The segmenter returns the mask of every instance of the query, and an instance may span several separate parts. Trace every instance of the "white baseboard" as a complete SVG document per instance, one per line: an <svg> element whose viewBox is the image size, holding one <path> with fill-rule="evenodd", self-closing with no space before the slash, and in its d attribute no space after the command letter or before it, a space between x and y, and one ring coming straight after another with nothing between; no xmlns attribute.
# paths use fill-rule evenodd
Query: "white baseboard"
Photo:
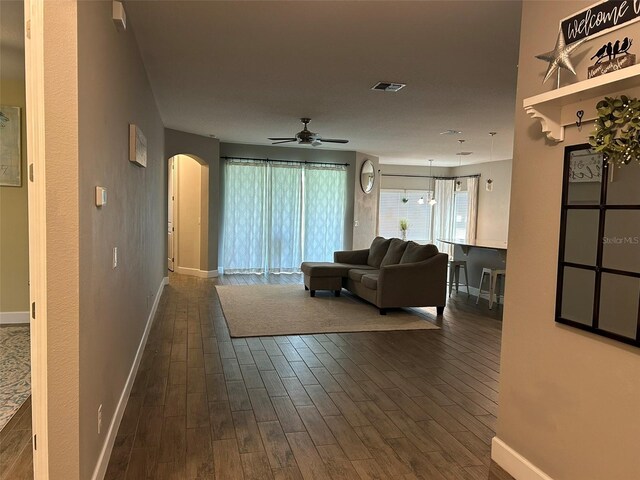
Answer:
<svg viewBox="0 0 640 480"><path fill-rule="evenodd" d="M104 444L92 476L92 480L103 480L106 472L119 427L135 380L148 337L164 286L169 283L169 277L164 277L161 282L156 294L149 316L132 365L126 382L108 430Z"/></svg>
<svg viewBox="0 0 640 480"><path fill-rule="evenodd" d="M218 277L218 270L205 271L193 268L184 267L176 266L175 273L193 276L201 278L209 278Z"/></svg>
<svg viewBox="0 0 640 480"><path fill-rule="evenodd" d="M0 325L11 324L30 324L30 318L28 310L23 312L0 312Z"/></svg>
<svg viewBox="0 0 640 480"><path fill-rule="evenodd" d="M508 473L517 480L554 480L509 446L496 436L492 440L491 458Z"/></svg>

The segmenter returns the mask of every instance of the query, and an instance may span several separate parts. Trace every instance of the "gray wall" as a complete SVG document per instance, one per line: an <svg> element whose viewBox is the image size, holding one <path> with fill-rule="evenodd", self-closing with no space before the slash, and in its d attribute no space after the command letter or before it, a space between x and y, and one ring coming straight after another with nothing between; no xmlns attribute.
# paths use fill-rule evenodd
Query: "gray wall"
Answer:
<svg viewBox="0 0 640 480"><path fill-rule="evenodd" d="M454 167L433 167L433 175L451 176L480 174L479 187L477 231L476 238L480 240L494 240L502 242L507 242L511 185L511 160L506 160L487 163L483 163ZM405 189L424 189L428 187L430 180L426 178L418 178L383 176L382 181L382 188ZM424 175L429 175L429 166L405 166L384 164L380 166L383 174ZM490 175L493 180L493 191L487 192L484 185Z"/></svg>
<svg viewBox="0 0 640 480"><path fill-rule="evenodd" d="M220 143L220 156L229 156L255 158L266 158L296 161L312 161L330 163L348 163L347 172L347 204L345 216L344 245L345 249L350 249L354 241L354 231L352 227L354 218L354 185L356 162L356 152L302 147L287 147L263 145L257 145L230 143Z"/></svg>
<svg viewBox="0 0 640 480"><path fill-rule="evenodd" d="M458 176L480 174L479 185L478 210L476 239L481 240L490 240L502 242L506 242L508 235L512 164L512 160L505 160L464 166L451 169L451 175ZM490 177L493 181L493 190L489 193L485 187L486 182Z"/></svg>
<svg viewBox="0 0 640 480"><path fill-rule="evenodd" d="M356 152L356 162L355 177L353 182L354 188L354 205L353 228L353 249L361 249L368 248L371 244L377 233L380 184L380 167L378 157L358 152ZM376 173L376 177L373 190L369 194L365 194L361 188L360 177L360 172L362 165L367 159L372 162Z"/></svg>
<svg viewBox="0 0 640 480"><path fill-rule="evenodd" d="M91 477L136 354L157 291L166 273L166 211L167 165L164 156L164 130L131 27L118 34L112 20L112 1L78 2L79 206L80 408L80 478L87 479ZM148 155L146 168L139 167L128 161L129 123L138 125L146 136ZM98 210L95 205L95 185L105 186L108 192L108 204ZM102 403L102 433L97 435L97 410ZM118 247L119 265L112 269L112 247Z"/></svg>
<svg viewBox="0 0 640 480"><path fill-rule="evenodd" d="M431 171L429 166L413 166L386 164L381 164L380 168L382 176L381 183L381 188L388 189L428 190L433 184L433 180L429 178L419 177L411 178L413 177L389 176L390 175L410 175L423 176L431 174L435 176L448 176L452 175L452 169L448 167L433 167Z"/></svg>

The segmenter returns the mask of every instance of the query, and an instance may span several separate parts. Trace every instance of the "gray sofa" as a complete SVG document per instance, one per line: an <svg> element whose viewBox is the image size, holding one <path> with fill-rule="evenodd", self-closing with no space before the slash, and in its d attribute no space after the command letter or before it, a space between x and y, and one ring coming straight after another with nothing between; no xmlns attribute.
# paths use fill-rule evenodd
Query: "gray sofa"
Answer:
<svg viewBox="0 0 640 480"><path fill-rule="evenodd" d="M386 314L387 308L436 306L438 315L443 313L446 302L446 290L448 255L439 252L434 245L420 245L411 241L407 242L396 238L392 239L376 237L369 249L349 251L338 251L334 253L334 262L304 262L301 267L304 277L305 288L314 296L316 290L333 290L337 297L343 287L378 307L381 314Z"/></svg>

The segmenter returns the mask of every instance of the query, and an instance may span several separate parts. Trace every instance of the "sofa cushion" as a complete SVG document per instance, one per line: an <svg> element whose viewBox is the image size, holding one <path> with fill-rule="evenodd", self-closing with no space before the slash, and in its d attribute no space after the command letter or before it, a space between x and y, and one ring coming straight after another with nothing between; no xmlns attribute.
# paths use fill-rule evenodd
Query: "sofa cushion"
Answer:
<svg viewBox="0 0 640 480"><path fill-rule="evenodd" d="M410 263L420 262L428 259L434 256L439 252L436 246L432 244L420 245L414 242L410 241L407 246L405 250L399 263L401 264Z"/></svg>
<svg viewBox="0 0 640 480"><path fill-rule="evenodd" d="M380 265L382 267L386 265L393 265L399 263L404 253L407 246L407 242L397 238L392 238L387 251Z"/></svg>
<svg viewBox="0 0 640 480"><path fill-rule="evenodd" d="M304 274L313 277L347 277L349 270L355 268L373 270L373 267L369 267L368 265L357 265L340 263L322 262L303 262L301 265L301 269Z"/></svg>
<svg viewBox="0 0 640 480"><path fill-rule="evenodd" d="M373 290L377 290L378 278L379 274L366 274L362 276L361 281L362 285L363 285L368 288Z"/></svg>
<svg viewBox="0 0 640 480"><path fill-rule="evenodd" d="M382 261L386 254L390 244L391 239L386 239L382 237L376 237L373 241L370 247L369 252L367 263L370 267L379 268Z"/></svg>
<svg viewBox="0 0 640 480"><path fill-rule="evenodd" d="M380 270L370 269L372 268L366 269L352 269L354 268L350 269L348 273L348 277L352 280L358 282L360 282L363 275L372 274L378 274Z"/></svg>

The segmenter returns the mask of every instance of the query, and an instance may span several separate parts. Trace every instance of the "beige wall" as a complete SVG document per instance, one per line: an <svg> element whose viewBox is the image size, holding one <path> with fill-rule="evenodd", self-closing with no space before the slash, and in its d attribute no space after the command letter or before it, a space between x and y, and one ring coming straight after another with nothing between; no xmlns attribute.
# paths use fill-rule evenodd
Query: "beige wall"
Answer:
<svg viewBox="0 0 640 480"><path fill-rule="evenodd" d="M26 171L26 142L24 114L25 98L24 81L2 79L0 86L0 104L4 105L21 107L22 123L22 187L0 186L0 312L27 312L29 307L28 237L27 184Z"/></svg>
<svg viewBox="0 0 640 480"><path fill-rule="evenodd" d="M0 46L0 104L6 106L16 106L21 108L21 121L22 185L18 187L0 186L0 312L27 312L29 308L28 231L26 148L24 64L24 53L19 42L3 42ZM0 7L0 30L18 29L22 23L23 16L18 14L23 8L21 2L1 2ZM16 24L7 25L9 21Z"/></svg>
<svg viewBox="0 0 640 480"><path fill-rule="evenodd" d="M377 157L359 152L356 152L354 187L353 234L353 249L361 249L368 248L377 234L380 184L381 186L379 158ZM365 194L361 188L360 177L360 172L362 165L367 159L372 162L375 170L376 176L373 190L369 194Z"/></svg>
<svg viewBox="0 0 640 480"><path fill-rule="evenodd" d="M177 193L176 197L177 217L177 256L177 267L200 270L201 228L201 188L202 166L194 159L186 155L179 155L174 157L177 168Z"/></svg>
<svg viewBox="0 0 640 480"><path fill-rule="evenodd" d="M165 158L167 159L179 154L187 154L202 164L201 185L201 208L200 270L207 272L215 271L218 267L218 231L220 208L220 171L219 156L220 144L218 139L202 136L170 129L165 129Z"/></svg>
<svg viewBox="0 0 640 480"><path fill-rule="evenodd" d="M79 438L80 442L80 479L91 478L117 405L126 383L157 291L166 274L167 163L164 157L164 129L131 26L124 32L117 32L112 20L112 1L78 2L78 80L79 124L78 195L79 227L68 232L72 236L79 230L80 382ZM147 138L147 168L138 167L128 160L128 123L135 123ZM96 184L108 188L108 204L98 209L94 201ZM102 403L103 431L97 434L97 409ZM112 247L118 247L119 267L112 268Z"/></svg>
<svg viewBox="0 0 640 480"><path fill-rule="evenodd" d="M524 1L519 64L509 239L508 280L504 313L498 426L497 434L500 439L555 480L625 480L639 477L640 459L637 446L640 429L640 351L636 348L555 323L554 316L564 146L586 142L590 129L587 124L580 132L575 126L567 127L565 141L556 145L547 141L541 133L540 124L527 116L521 106L524 98L552 89L552 80L542 86L546 65L533 56L551 49L556 41L559 20L593 3L587 0L578 2ZM585 78L589 58L601 44L626 36L636 38L640 32L640 24L635 24L587 43L573 57L580 80ZM563 79L571 78L569 73L563 72Z"/></svg>
<svg viewBox="0 0 640 480"><path fill-rule="evenodd" d="M476 239L481 240L489 240L501 242L506 242L508 237L509 215L511 188L512 160L505 160L493 162L476 164L452 168L451 175L458 176L480 174L479 185L477 226ZM486 182L490 177L493 181L493 189L490 193L485 187Z"/></svg>
<svg viewBox="0 0 640 480"><path fill-rule="evenodd" d="M220 156L228 156L279 159L293 161L311 161L331 163L348 163L347 174L347 206L345 216L344 247L350 250L354 237L354 229L352 228L354 217L354 185L356 157L356 152L314 148L273 146L267 145L256 145L229 143L220 143Z"/></svg>
<svg viewBox="0 0 640 480"><path fill-rule="evenodd" d="M45 179L36 179L36 182L46 180L46 302L46 339L34 339L40 346L46 342L46 378L49 478L53 480L61 479L76 480L88 478L80 475L80 427L79 334L80 330L79 297L80 283L79 279L78 148L78 98L77 5L75 1L44 2L44 57L43 64L44 86L44 137ZM98 383L98 376L94 371L94 378ZM33 372L39 376L45 372Z"/></svg>

